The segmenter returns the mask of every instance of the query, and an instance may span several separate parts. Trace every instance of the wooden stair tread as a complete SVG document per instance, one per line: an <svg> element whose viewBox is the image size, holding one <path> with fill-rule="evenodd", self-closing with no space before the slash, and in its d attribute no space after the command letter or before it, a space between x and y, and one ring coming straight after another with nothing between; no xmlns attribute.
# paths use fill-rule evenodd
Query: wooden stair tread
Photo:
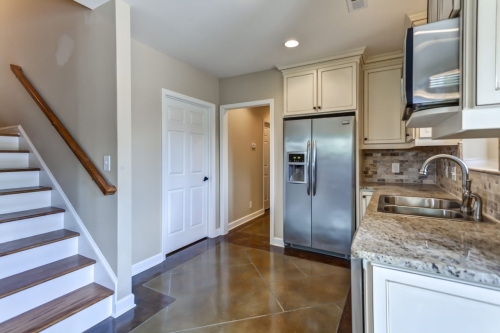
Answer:
<svg viewBox="0 0 500 333"><path fill-rule="evenodd" d="M0 150L0 153L29 153L29 150Z"/></svg>
<svg viewBox="0 0 500 333"><path fill-rule="evenodd" d="M52 243L79 236L79 233L64 229L54 231L30 237L25 238L3 243L0 243L0 257L23 251Z"/></svg>
<svg viewBox="0 0 500 333"><path fill-rule="evenodd" d="M0 173L5 172L25 172L36 171L40 171L40 168L0 168Z"/></svg>
<svg viewBox="0 0 500 333"><path fill-rule="evenodd" d="M96 264L95 260L79 255L75 255L48 264L11 276L5 278L0 280L0 299L21 291L43 283L91 265Z"/></svg>
<svg viewBox="0 0 500 333"><path fill-rule="evenodd" d="M0 214L0 224L15 221L28 219L43 216L56 214L65 212L65 209L60 208L56 207L45 207L41 208L29 210L10 213L4 214Z"/></svg>
<svg viewBox="0 0 500 333"><path fill-rule="evenodd" d="M0 137L18 137L21 135L18 133L0 133Z"/></svg>
<svg viewBox="0 0 500 333"><path fill-rule="evenodd" d="M113 291L95 283L92 283L88 285L49 302L6 321L0 324L0 332L5 333L39 332L99 302L112 295Z"/></svg>
<svg viewBox="0 0 500 333"><path fill-rule="evenodd" d="M34 192L47 191L51 191L52 189L51 187L41 186L36 186L34 187L14 188L10 189L6 189L0 190L0 196L5 195L19 194L26 193Z"/></svg>

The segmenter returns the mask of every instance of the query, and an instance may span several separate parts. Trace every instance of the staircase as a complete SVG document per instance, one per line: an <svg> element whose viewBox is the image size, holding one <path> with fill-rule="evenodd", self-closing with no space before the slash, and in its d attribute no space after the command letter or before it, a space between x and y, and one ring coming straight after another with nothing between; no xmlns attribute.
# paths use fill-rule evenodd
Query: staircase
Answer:
<svg viewBox="0 0 500 333"><path fill-rule="evenodd" d="M39 175L43 170L37 167L30 167L36 159L29 151L20 149L20 134L0 134L0 332L82 332L110 316L112 311L113 291L95 282L95 274L96 260L80 255L83 241L88 245L88 240L82 238L79 232L64 229L66 219L70 217L65 209L52 206L54 192L52 187L40 185L40 180L48 177Z"/></svg>

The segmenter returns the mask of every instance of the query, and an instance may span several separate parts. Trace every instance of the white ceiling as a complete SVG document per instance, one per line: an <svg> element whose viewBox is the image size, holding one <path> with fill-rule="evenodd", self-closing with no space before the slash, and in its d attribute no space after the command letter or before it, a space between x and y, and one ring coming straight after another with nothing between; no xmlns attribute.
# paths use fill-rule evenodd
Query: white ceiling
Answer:
<svg viewBox="0 0 500 333"><path fill-rule="evenodd" d="M348 13L346 0L124 0L132 6L132 37L164 53L220 78L238 75L272 68L277 65L312 60L363 46L367 47L367 56L402 50L404 32L403 30L405 14L426 9L427 0L368 0L368 8ZM289 49L282 44L289 39L296 39L301 43L297 48Z"/></svg>

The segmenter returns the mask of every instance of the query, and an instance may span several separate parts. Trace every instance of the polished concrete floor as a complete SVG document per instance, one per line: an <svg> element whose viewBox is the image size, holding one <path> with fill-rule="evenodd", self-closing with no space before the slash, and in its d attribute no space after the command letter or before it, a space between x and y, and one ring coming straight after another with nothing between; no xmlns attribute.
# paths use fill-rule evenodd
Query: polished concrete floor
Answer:
<svg viewBox="0 0 500 333"><path fill-rule="evenodd" d="M200 241L169 255L164 262L134 277L133 286L137 307L116 319L109 318L91 329L87 333L116 332L152 333L159 332L328 332L351 333L350 282L349 261L295 249L275 247L269 244L269 211L266 214L231 231L228 235Z"/></svg>
<svg viewBox="0 0 500 333"><path fill-rule="evenodd" d="M233 231L216 242L212 241L197 255L177 265L148 275L155 277L147 281L142 281L142 287L159 293L175 300L135 328L131 332L143 333L190 331L195 332L336 332L342 320L344 306L349 307L350 270L347 262L320 255L305 253L301 251L276 248L269 245L269 212L262 216ZM349 317L345 322L349 325Z"/></svg>

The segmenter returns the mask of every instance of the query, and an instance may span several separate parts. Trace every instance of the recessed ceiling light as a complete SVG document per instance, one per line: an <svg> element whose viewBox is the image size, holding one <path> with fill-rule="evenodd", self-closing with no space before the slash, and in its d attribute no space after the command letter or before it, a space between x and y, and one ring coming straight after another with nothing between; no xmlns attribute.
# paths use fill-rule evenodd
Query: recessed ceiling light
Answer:
<svg viewBox="0 0 500 333"><path fill-rule="evenodd" d="M286 47L291 48L297 47L299 44L299 42L295 40L290 40L285 43L285 45Z"/></svg>

